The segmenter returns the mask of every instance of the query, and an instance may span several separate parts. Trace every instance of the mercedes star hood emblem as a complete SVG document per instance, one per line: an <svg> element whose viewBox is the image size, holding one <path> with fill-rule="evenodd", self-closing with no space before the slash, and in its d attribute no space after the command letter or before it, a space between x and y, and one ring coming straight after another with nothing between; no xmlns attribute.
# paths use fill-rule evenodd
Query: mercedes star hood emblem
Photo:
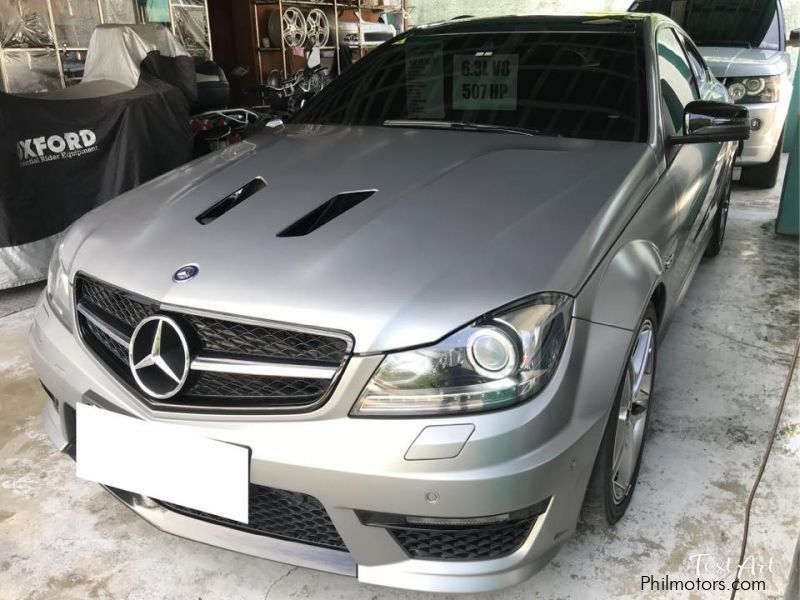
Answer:
<svg viewBox="0 0 800 600"><path fill-rule="evenodd" d="M188 281L194 278L198 274L199 270L198 265L194 264L187 264L178 269L173 275L173 282L180 283Z"/></svg>

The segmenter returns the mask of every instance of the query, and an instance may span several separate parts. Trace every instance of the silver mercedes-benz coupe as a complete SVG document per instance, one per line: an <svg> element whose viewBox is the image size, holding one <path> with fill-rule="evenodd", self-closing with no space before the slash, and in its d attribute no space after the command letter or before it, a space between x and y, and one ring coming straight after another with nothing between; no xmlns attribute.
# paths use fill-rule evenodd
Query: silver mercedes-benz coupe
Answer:
<svg viewBox="0 0 800 600"><path fill-rule="evenodd" d="M464 19L405 32L369 54L308 102L290 123L173 171L93 211L68 230L53 257L47 288L36 309L30 337L34 364L49 397L43 423L56 446L76 458L77 475L99 483L160 530L248 554L358 577L363 582L430 591L483 591L519 583L547 563L582 519L599 526L620 520L632 498L652 404L657 347L703 255L718 254L724 237L733 160L749 129L747 110L733 104L688 37L666 16L608 14Z"/></svg>

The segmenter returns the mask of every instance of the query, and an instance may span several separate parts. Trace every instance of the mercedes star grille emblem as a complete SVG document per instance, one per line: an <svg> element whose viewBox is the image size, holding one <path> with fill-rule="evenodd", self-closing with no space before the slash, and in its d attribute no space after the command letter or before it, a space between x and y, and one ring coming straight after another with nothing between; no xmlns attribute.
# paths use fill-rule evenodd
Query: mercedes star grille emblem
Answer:
<svg viewBox="0 0 800 600"><path fill-rule="evenodd" d="M170 398L180 391L189 374L190 356L187 341L179 325L172 319L166 316L156 315L142 320L135 329L131 338L129 350L129 363L134 379L142 390L149 395L158 399Z"/></svg>

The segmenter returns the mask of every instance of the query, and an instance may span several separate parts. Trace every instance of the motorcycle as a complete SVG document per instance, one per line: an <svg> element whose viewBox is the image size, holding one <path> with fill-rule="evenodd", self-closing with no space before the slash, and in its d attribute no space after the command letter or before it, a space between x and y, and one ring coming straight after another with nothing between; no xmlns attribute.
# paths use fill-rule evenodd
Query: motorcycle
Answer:
<svg viewBox="0 0 800 600"><path fill-rule="evenodd" d="M301 69L287 78L282 77L280 71L275 70L270 73L265 83L243 91L261 94L264 104L245 108L222 108L209 110L193 116L191 122L194 139L194 156L198 157L223 148L259 133L267 127L279 127L295 113L311 97L323 88L330 80L328 69L318 65L309 69ZM240 77L248 73L246 69L238 68L236 75Z"/></svg>

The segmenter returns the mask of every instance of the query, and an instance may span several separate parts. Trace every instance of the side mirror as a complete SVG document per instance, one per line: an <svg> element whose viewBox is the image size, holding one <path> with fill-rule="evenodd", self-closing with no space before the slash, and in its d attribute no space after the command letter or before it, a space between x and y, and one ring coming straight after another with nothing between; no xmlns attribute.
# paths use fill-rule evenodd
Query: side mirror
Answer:
<svg viewBox="0 0 800 600"><path fill-rule="evenodd" d="M789 40L788 38L786 45L789 46L800 47L800 29L795 29L790 32Z"/></svg>
<svg viewBox="0 0 800 600"><path fill-rule="evenodd" d="M750 133L750 127L748 109L742 106L724 103L704 101L695 101L686 105L684 113L684 135L670 137L670 143L677 144L740 141L748 140Z"/></svg>

